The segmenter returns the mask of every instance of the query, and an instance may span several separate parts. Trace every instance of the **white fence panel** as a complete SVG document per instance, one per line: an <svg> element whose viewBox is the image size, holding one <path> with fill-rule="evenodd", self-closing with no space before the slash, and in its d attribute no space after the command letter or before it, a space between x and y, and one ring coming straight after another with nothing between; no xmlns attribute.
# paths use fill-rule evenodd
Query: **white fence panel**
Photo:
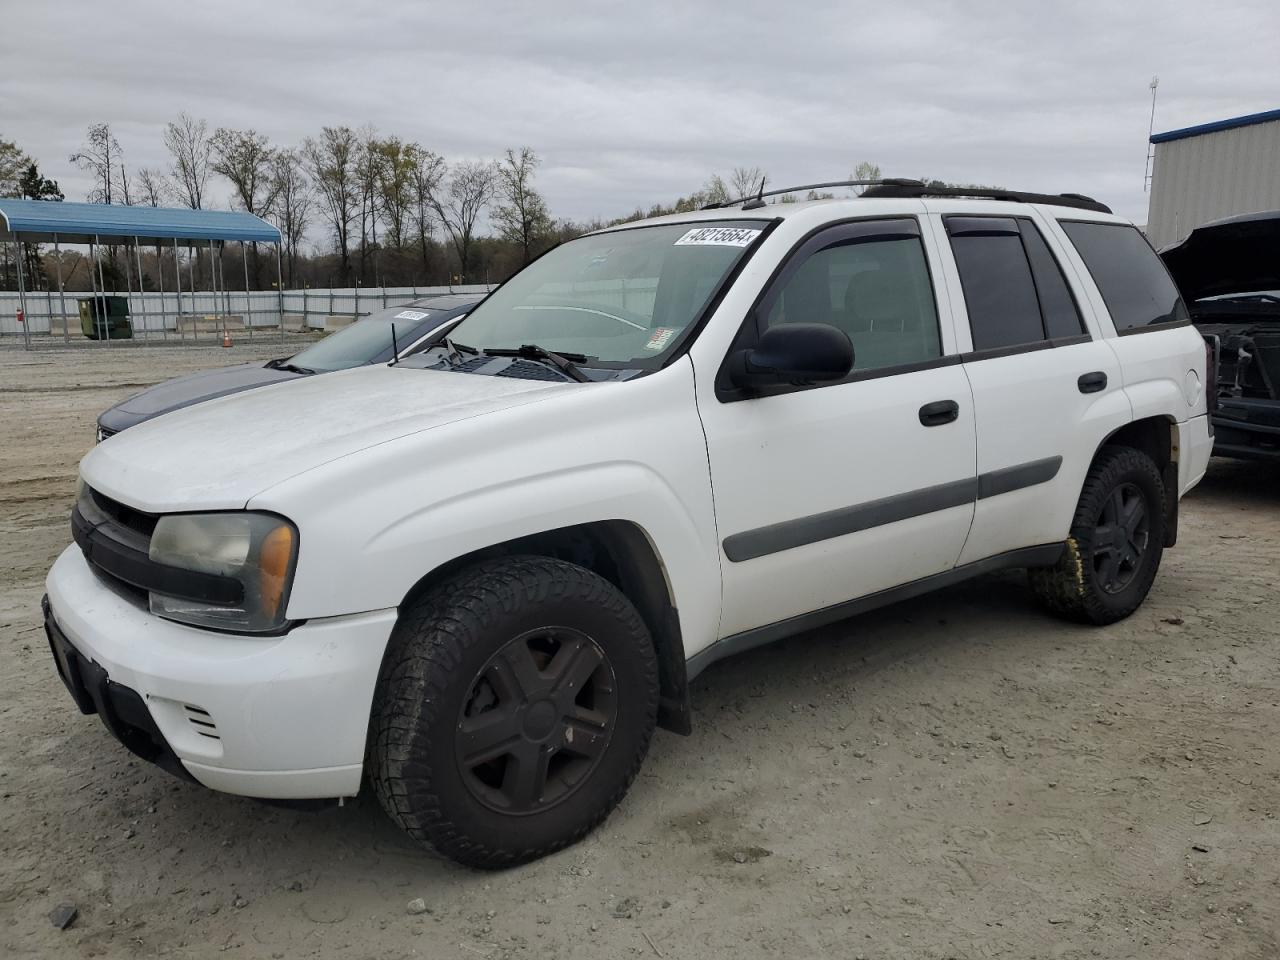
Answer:
<svg viewBox="0 0 1280 960"><path fill-rule="evenodd" d="M329 316L358 317L427 296L451 294L482 294L493 288L483 285L452 286L284 290L282 295L274 291L178 292L110 293L106 295L127 297L129 317L135 332L146 338L164 335L208 318L254 328L277 328L282 305L288 326L324 329ZM62 300L56 291L36 291L26 294L25 326L31 335L63 334L62 302L72 337L79 336L79 301L94 296L86 291L67 292ZM23 336L23 326L16 320L21 302L17 291L0 291L0 336Z"/></svg>

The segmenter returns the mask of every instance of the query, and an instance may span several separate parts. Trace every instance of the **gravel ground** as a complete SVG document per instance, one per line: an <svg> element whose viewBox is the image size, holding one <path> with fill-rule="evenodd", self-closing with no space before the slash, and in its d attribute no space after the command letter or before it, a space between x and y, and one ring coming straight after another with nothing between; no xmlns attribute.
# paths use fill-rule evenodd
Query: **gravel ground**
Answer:
<svg viewBox="0 0 1280 960"><path fill-rule="evenodd" d="M94 719L80 716L55 675L37 613L45 571L66 543L76 463L90 445L95 413L141 386L199 367L272 355L269 348L236 348L0 351L0 738L0 956L436 958L802 956L852 958L1274 958L1280 955L1280 688L1276 642L1280 608L1280 468L1218 461L1184 504L1180 545L1167 555L1149 602L1128 621L1100 630L1065 625L1039 613L1018 574L996 575L815 632L716 666L694 684L695 733L687 739L660 732L632 792L604 826L579 846L527 867L486 875L430 859L396 832L367 793L348 805L307 813L203 791L132 759ZM62 902L76 904L79 918L63 931L48 916Z"/></svg>

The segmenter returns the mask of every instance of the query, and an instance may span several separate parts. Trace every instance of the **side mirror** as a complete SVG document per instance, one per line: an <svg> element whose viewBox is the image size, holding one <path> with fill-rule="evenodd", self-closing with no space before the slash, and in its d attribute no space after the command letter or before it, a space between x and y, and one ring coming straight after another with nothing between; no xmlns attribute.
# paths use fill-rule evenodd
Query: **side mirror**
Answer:
<svg viewBox="0 0 1280 960"><path fill-rule="evenodd" d="M854 361L853 346L847 334L836 328L825 324L789 323L768 328L762 335L756 349L739 351L731 358L729 372L732 383L739 388L751 389L780 384L809 384L843 379L852 369Z"/></svg>

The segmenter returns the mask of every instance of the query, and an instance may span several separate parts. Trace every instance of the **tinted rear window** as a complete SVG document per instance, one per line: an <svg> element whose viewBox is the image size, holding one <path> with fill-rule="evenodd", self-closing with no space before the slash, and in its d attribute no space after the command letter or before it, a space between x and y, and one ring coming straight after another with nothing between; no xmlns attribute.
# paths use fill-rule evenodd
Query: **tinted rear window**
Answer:
<svg viewBox="0 0 1280 960"><path fill-rule="evenodd" d="M1101 293L1118 332L1186 321L1188 313L1179 293L1163 264L1143 235L1134 227L1129 225L1072 221L1061 221L1061 225L1084 261Z"/></svg>
<svg viewBox="0 0 1280 960"><path fill-rule="evenodd" d="M1030 268L1015 221L1009 218L975 218L947 217L946 221L952 248L961 279L971 330L974 350L979 351L1033 343L1045 339L1040 307Z"/></svg>

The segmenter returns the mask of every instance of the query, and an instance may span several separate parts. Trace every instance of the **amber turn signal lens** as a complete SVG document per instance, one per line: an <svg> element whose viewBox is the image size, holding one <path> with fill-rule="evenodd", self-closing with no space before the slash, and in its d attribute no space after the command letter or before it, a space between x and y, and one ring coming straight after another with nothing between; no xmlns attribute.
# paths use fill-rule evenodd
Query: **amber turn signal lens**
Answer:
<svg viewBox="0 0 1280 960"><path fill-rule="evenodd" d="M260 551L260 591L263 611L273 619L277 614L289 574L294 550L294 530L289 524L281 524L267 534L262 543Z"/></svg>

